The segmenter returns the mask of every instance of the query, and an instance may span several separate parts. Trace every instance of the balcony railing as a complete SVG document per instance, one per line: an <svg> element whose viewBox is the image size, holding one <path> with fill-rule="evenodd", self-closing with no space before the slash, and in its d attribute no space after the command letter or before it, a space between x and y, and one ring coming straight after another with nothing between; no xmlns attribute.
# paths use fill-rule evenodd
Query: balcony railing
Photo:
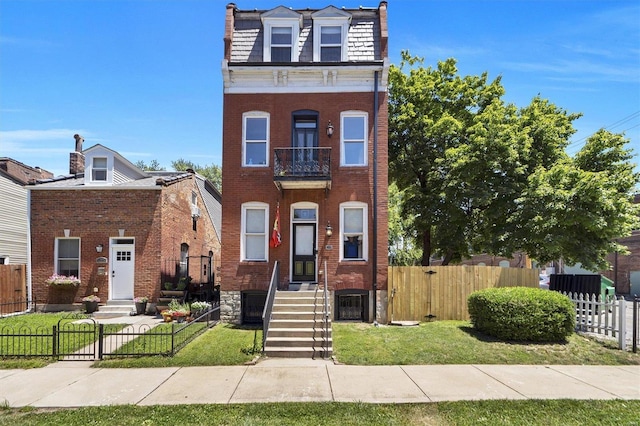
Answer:
<svg viewBox="0 0 640 426"><path fill-rule="evenodd" d="M319 148L278 148L274 149L274 181L279 188L330 188L331 184L331 148Z"/></svg>

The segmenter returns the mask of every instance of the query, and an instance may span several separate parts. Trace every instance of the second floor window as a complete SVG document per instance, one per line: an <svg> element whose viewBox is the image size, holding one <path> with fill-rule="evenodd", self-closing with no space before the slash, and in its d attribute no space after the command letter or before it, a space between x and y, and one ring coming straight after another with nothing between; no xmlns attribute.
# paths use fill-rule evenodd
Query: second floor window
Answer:
<svg viewBox="0 0 640 426"><path fill-rule="evenodd" d="M92 181L105 182L107 181L107 158L101 157L94 157L92 163L92 172L91 170Z"/></svg>
<svg viewBox="0 0 640 426"><path fill-rule="evenodd" d="M341 165L346 166L363 166L367 164L367 140L366 136L367 128L367 117L366 113L356 112L347 112L342 114L341 137Z"/></svg>
<svg viewBox="0 0 640 426"><path fill-rule="evenodd" d="M268 150L269 116L265 113L244 113L243 128L243 166L264 166L268 165L267 154Z"/></svg>

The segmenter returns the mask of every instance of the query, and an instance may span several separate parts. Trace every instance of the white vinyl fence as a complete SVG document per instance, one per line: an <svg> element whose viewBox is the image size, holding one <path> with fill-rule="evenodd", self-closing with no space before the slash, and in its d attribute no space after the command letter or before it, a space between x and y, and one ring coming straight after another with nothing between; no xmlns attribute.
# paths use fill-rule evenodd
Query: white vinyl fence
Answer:
<svg viewBox="0 0 640 426"><path fill-rule="evenodd" d="M624 298L617 299L613 296L603 297L599 295L586 295L574 293L562 293L570 298L576 309L576 331L579 331L617 338L619 349L626 350L626 306Z"/></svg>

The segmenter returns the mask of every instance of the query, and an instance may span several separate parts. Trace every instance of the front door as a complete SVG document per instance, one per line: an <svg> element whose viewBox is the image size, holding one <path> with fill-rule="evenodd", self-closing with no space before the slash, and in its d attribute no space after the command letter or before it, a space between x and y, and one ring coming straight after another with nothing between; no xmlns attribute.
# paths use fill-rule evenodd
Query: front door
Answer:
<svg viewBox="0 0 640 426"><path fill-rule="evenodd" d="M293 256L292 263L293 267L292 274L292 282L312 282L316 281L316 223L293 223Z"/></svg>
<svg viewBox="0 0 640 426"><path fill-rule="evenodd" d="M132 300L134 296L134 282L135 248L134 240L131 238L121 238L112 240L111 249L111 294L110 299L115 300Z"/></svg>

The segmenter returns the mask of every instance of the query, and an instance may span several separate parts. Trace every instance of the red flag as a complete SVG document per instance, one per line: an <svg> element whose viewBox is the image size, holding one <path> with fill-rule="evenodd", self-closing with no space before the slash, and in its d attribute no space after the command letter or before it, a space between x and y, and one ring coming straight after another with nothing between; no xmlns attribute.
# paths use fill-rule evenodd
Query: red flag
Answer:
<svg viewBox="0 0 640 426"><path fill-rule="evenodd" d="M282 242L281 238L279 220L280 222L279 204L280 203L277 204L276 213L272 234L270 241L270 246L274 248L280 246Z"/></svg>

